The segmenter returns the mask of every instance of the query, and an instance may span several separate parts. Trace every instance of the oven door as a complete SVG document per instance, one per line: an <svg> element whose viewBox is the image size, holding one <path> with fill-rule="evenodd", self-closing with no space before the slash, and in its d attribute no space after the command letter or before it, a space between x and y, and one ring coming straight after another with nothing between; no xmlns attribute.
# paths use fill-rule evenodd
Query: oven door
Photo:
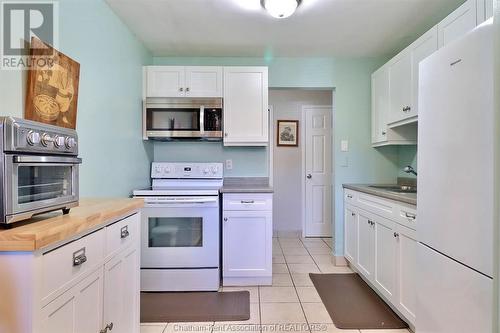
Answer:
<svg viewBox="0 0 500 333"><path fill-rule="evenodd" d="M11 216L26 213L47 210L53 207L57 207L72 202L78 201L78 169L82 159L74 157L39 156L29 155L6 155L5 160L5 183L4 192L6 216Z"/></svg>
<svg viewBox="0 0 500 333"><path fill-rule="evenodd" d="M219 268L219 198L215 196L205 197L168 197L146 198L146 205L142 211L142 221L141 268L152 269L177 268Z"/></svg>

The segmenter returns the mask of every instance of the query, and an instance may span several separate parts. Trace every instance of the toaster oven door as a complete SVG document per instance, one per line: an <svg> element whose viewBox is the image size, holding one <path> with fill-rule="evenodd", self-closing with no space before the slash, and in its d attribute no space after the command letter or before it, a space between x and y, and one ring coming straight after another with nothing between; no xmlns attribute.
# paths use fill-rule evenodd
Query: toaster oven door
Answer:
<svg viewBox="0 0 500 333"><path fill-rule="evenodd" d="M76 157L19 155L7 155L5 163L5 185L4 189L5 209L5 214L11 222L24 219L25 217L15 217L17 214L30 216L30 213L36 213L62 207L66 204L78 201L78 180L79 164L81 164L81 159Z"/></svg>

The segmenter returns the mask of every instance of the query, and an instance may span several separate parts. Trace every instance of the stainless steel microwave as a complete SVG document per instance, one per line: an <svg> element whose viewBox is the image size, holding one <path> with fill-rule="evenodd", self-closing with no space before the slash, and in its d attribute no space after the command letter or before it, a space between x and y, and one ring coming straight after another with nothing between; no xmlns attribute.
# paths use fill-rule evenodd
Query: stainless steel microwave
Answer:
<svg viewBox="0 0 500 333"><path fill-rule="evenodd" d="M217 141L222 140L223 134L223 102L222 98L148 98L144 101L143 110L143 138L146 140L150 139L163 140L170 140L191 139Z"/></svg>

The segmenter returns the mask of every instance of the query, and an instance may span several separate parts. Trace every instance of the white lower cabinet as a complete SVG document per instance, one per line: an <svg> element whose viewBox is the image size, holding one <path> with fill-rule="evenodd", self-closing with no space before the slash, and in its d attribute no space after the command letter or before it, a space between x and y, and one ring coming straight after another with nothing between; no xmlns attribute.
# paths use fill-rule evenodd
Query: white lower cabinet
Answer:
<svg viewBox="0 0 500 333"><path fill-rule="evenodd" d="M357 192L346 190L351 196L358 199L349 202L345 199L344 205L345 209L345 231L344 254L346 259L355 270L361 274L368 283L412 325L415 324L416 316L415 312L416 304L416 252L417 246L416 231L406 226L416 227L416 207L394 201ZM403 221L400 215L402 211L412 211L407 221ZM380 207L384 207L387 217L382 217ZM348 198L346 193L344 198Z"/></svg>
<svg viewBox="0 0 500 333"><path fill-rule="evenodd" d="M345 238L344 236L345 250L344 255L349 262L356 262L357 258L358 236L358 223L357 214L355 213L353 208L346 204L345 211L345 215L344 219L345 223Z"/></svg>
<svg viewBox="0 0 500 333"><path fill-rule="evenodd" d="M375 243L374 222L370 218L367 213L360 210L357 211L358 219L358 255L357 266L360 271L368 280L373 281L373 278L375 266L375 250L374 252Z"/></svg>
<svg viewBox="0 0 500 333"><path fill-rule="evenodd" d="M272 194L224 194L222 230L223 228L222 243L222 258L223 286L258 285L272 285ZM262 210L262 202L267 203L267 210Z"/></svg>
<svg viewBox="0 0 500 333"><path fill-rule="evenodd" d="M12 333L139 333L140 327L139 311L140 301L140 290L139 229L140 215L136 213L121 220L114 222L78 239L62 245L57 248L35 252L0 252L0 276L11 276L0 284L0 294L3 298L0 307L3 311L2 302L17 305L10 308L6 320L0 322L0 331Z"/></svg>
<svg viewBox="0 0 500 333"><path fill-rule="evenodd" d="M382 218L375 218L375 268L374 283L378 290L389 300L393 300L396 289L396 253L397 251L395 238L396 240L397 234L395 230L395 223L389 220Z"/></svg>
<svg viewBox="0 0 500 333"><path fill-rule="evenodd" d="M102 268L100 268L84 279L74 287L54 300L42 309L41 318L41 333L53 333L57 332L72 333L94 332L98 333L102 328L102 311L103 289L103 273ZM39 332L36 329L32 332Z"/></svg>
<svg viewBox="0 0 500 333"><path fill-rule="evenodd" d="M418 243L416 239L416 231L400 225L397 225L396 229L397 239L397 245L396 256L397 260L396 267L396 281L398 281L398 285L394 300L397 308L401 313L413 323L415 322L416 316L416 304L417 300L416 293L416 282L415 278L417 273L416 263L417 259L417 249Z"/></svg>
<svg viewBox="0 0 500 333"><path fill-rule="evenodd" d="M137 247L131 247L105 264L104 269L104 326L112 325L114 331L122 333L130 333L137 332L136 328L139 326L139 316L137 304L139 303L139 273L137 269L139 261L139 255Z"/></svg>

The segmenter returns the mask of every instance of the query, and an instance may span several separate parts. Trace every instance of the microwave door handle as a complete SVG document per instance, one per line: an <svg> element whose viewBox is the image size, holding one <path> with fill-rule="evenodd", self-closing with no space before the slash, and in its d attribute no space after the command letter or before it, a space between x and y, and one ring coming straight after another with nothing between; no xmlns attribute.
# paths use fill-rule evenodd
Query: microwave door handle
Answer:
<svg viewBox="0 0 500 333"><path fill-rule="evenodd" d="M45 156L37 156L21 155L17 155L13 157L13 163L49 163L72 164L81 164L83 159L76 157L67 157Z"/></svg>
<svg viewBox="0 0 500 333"><path fill-rule="evenodd" d="M200 106L200 132L201 136L204 136L204 130L205 132L204 123L204 118L205 108L202 104L202 106Z"/></svg>

